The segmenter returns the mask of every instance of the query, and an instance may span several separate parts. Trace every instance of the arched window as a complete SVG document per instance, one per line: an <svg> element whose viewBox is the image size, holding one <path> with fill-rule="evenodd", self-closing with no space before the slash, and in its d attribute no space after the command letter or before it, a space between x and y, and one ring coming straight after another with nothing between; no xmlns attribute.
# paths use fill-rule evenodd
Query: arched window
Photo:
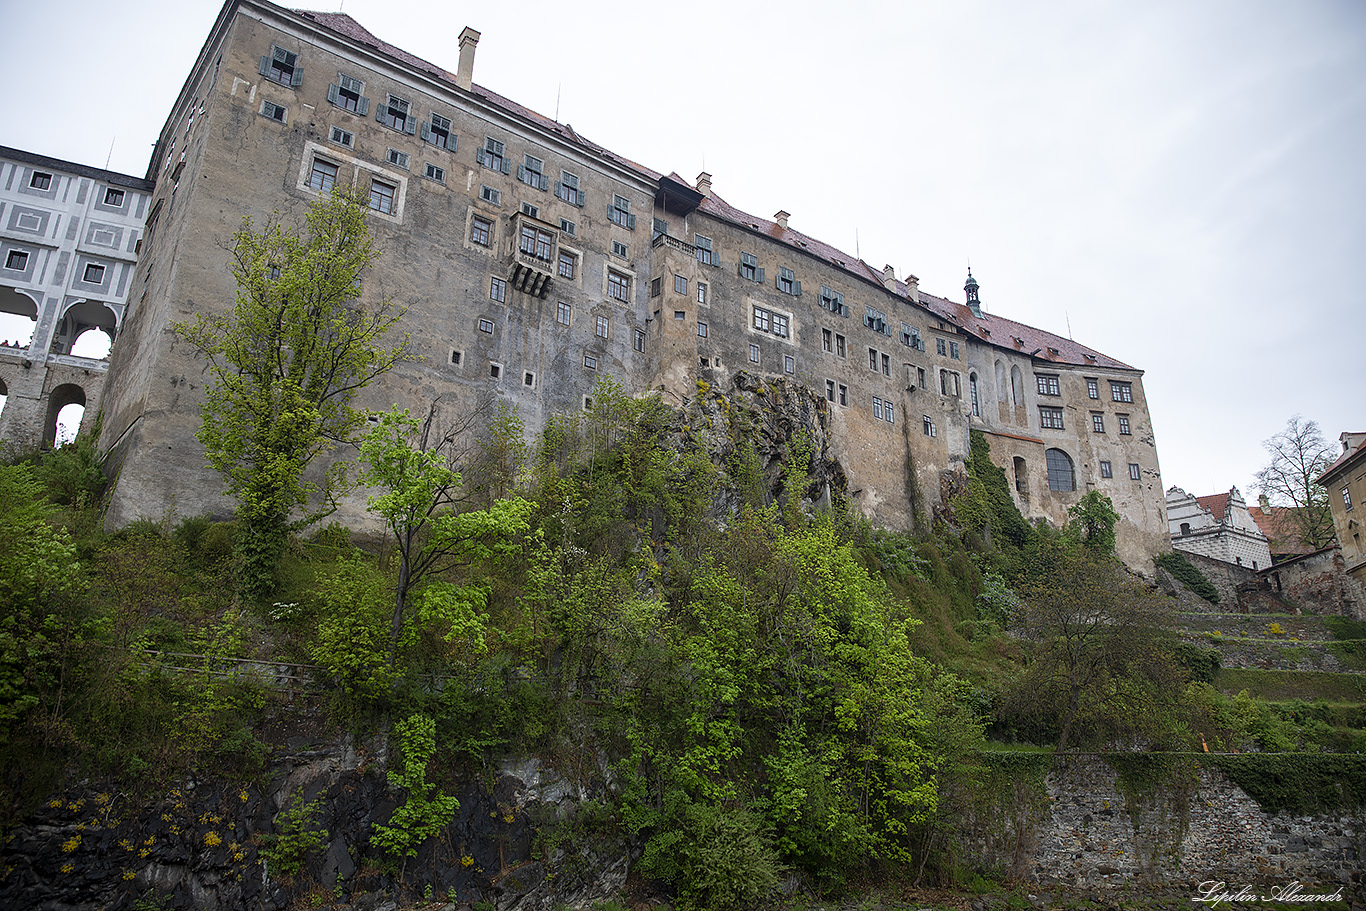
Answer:
<svg viewBox="0 0 1366 911"><path fill-rule="evenodd" d="M1023 496L1028 496L1027 470L1026 460L1016 455L1013 459L1014 479L1015 487L1018 493Z"/></svg>
<svg viewBox="0 0 1366 911"><path fill-rule="evenodd" d="M1017 408L1025 403L1022 374L1018 366L1011 366L1011 379L1012 401Z"/></svg>
<svg viewBox="0 0 1366 911"><path fill-rule="evenodd" d="M978 382L977 374L974 371L969 378L970 394L972 414L975 418L981 416Z"/></svg>
<svg viewBox="0 0 1366 911"><path fill-rule="evenodd" d="M1045 452L1049 487L1052 491L1075 491L1075 479L1073 463L1070 457L1062 450L1054 449L1049 449Z"/></svg>
<svg viewBox="0 0 1366 911"><path fill-rule="evenodd" d="M1184 522L1180 524L1180 534L1185 537L1191 533L1191 528L1190 523Z"/></svg>
<svg viewBox="0 0 1366 911"><path fill-rule="evenodd" d="M1009 388L1006 371L1002 361L998 360L995 363L996 389L996 397L998 402L1006 405L1009 401Z"/></svg>

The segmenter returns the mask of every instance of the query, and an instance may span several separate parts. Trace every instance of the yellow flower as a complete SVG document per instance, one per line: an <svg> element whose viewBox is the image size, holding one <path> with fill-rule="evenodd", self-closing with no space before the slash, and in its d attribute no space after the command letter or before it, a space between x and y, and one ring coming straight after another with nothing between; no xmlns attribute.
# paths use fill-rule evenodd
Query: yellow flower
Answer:
<svg viewBox="0 0 1366 911"><path fill-rule="evenodd" d="M135 878L135 872L131 869L124 869L122 872L122 879L125 881L129 881Z"/></svg>
<svg viewBox="0 0 1366 911"><path fill-rule="evenodd" d="M150 848L143 848L139 850L138 854L140 858L147 858L151 852Z"/></svg>
<svg viewBox="0 0 1366 911"><path fill-rule="evenodd" d="M54 809L60 809L63 805L63 801L59 798L55 798L48 802L48 807Z"/></svg>
<svg viewBox="0 0 1366 911"><path fill-rule="evenodd" d="M62 873L71 873L74 868L72 863L68 862L62 865L61 870Z"/></svg>
<svg viewBox="0 0 1366 911"><path fill-rule="evenodd" d="M247 802L249 798L248 793L246 789L242 789L239 793L239 800L242 802Z"/></svg>
<svg viewBox="0 0 1366 911"><path fill-rule="evenodd" d="M155 841L155 835L149 835L144 844L148 846L154 845Z"/></svg>
<svg viewBox="0 0 1366 911"><path fill-rule="evenodd" d="M103 792L95 796L96 802L102 805L108 804L111 799L111 795L107 793Z"/></svg>
<svg viewBox="0 0 1366 911"><path fill-rule="evenodd" d="M119 840L118 844L126 850L130 851L134 850L134 847L130 840L125 838Z"/></svg>
<svg viewBox="0 0 1366 911"><path fill-rule="evenodd" d="M205 834L204 839L205 845L209 847L216 847L221 844L222 838L214 831L210 831Z"/></svg>
<svg viewBox="0 0 1366 911"><path fill-rule="evenodd" d="M474 861L473 857L469 855L464 855L461 859L462 866L467 868L473 865Z"/></svg>
<svg viewBox="0 0 1366 911"><path fill-rule="evenodd" d="M63 843L62 850L65 853L70 853L76 850L81 845L82 839L81 835L77 834Z"/></svg>

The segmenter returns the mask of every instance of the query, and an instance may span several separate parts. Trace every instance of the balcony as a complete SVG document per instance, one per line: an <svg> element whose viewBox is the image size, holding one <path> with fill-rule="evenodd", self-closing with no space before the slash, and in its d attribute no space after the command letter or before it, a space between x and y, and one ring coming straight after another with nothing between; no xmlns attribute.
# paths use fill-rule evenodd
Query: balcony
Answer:
<svg viewBox="0 0 1366 911"><path fill-rule="evenodd" d="M651 245L656 248L665 246L678 250L682 252L691 258L695 258L697 254L697 249L694 245L690 244L666 234L661 233L655 235L652 241Z"/></svg>
<svg viewBox="0 0 1366 911"><path fill-rule="evenodd" d="M509 283L518 291L542 299L548 295L553 285L557 231L548 223L523 213L519 213L512 218L511 247L507 262Z"/></svg>

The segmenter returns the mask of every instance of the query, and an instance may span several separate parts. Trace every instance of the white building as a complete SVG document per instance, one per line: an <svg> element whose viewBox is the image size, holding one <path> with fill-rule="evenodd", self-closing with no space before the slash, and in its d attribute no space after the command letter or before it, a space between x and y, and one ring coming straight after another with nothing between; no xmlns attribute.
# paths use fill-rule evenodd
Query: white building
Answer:
<svg viewBox="0 0 1366 911"><path fill-rule="evenodd" d="M1234 486L1226 493L1196 497L1176 486L1166 491L1166 505L1171 542L1174 549L1202 555L1220 561L1249 567L1255 571L1271 565L1270 543L1252 517L1238 489Z"/></svg>

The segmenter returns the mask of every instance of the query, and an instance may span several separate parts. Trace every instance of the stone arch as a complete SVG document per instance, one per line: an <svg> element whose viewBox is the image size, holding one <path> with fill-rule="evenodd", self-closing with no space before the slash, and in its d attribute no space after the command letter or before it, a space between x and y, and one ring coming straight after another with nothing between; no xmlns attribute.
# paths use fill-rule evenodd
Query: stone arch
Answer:
<svg viewBox="0 0 1366 911"><path fill-rule="evenodd" d="M76 341L92 331L102 332L107 337L111 346L117 334L119 321L116 313L105 302L81 300L67 306L58 322L52 344L52 354L71 354ZM98 357L107 357L107 352Z"/></svg>
<svg viewBox="0 0 1366 911"><path fill-rule="evenodd" d="M1074 464L1070 456L1062 450L1050 447L1045 453L1048 478L1049 490L1065 492L1075 491L1076 485Z"/></svg>
<svg viewBox="0 0 1366 911"><path fill-rule="evenodd" d="M56 387L48 394L46 417L43 434L43 445L48 446L56 446L58 421L63 410L70 406L78 406L84 410L87 400L85 390L79 385L72 383L65 383Z"/></svg>
<svg viewBox="0 0 1366 911"><path fill-rule="evenodd" d="M27 348L30 344L36 327L40 301L35 301L32 292L21 289L0 286L0 343L11 347Z"/></svg>

